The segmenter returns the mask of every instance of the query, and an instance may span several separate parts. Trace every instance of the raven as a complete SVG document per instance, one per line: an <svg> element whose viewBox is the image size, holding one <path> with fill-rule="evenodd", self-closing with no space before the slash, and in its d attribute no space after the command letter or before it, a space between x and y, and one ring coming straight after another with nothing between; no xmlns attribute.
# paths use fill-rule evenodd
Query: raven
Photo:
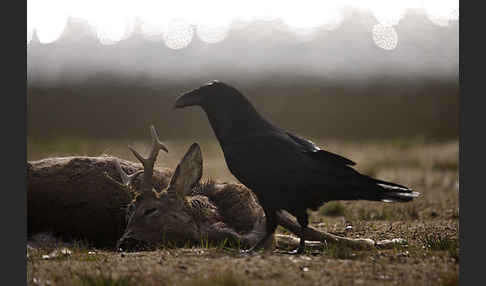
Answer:
<svg viewBox="0 0 486 286"><path fill-rule="evenodd" d="M184 93L177 98L174 108L183 108L189 106L200 106L205 112L222 149L226 163L231 173L242 183L254 192L263 208L266 216L267 235L253 249L262 248L268 239L272 238L278 223L277 215L281 210L285 210L296 217L303 234L308 225L307 209L315 210L326 202L336 200L365 200L389 202L407 202L421 194L405 186L372 178L361 174L351 167L357 163L338 155L323 150L310 141L293 134L272 124L260 115L246 97L235 88L220 81L212 81L196 89ZM301 234L298 254L304 251L305 242Z"/></svg>

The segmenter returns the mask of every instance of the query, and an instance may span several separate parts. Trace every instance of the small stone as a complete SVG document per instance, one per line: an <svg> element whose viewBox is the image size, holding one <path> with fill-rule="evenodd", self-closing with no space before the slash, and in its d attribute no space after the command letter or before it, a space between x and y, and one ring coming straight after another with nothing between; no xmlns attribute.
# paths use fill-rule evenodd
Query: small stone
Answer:
<svg viewBox="0 0 486 286"><path fill-rule="evenodd" d="M380 275L379 278L381 279L385 279L383 280L389 279L389 276L384 275Z"/></svg>
<svg viewBox="0 0 486 286"><path fill-rule="evenodd" d="M405 251L405 252L398 253L397 256L398 257L409 257L409 251Z"/></svg>

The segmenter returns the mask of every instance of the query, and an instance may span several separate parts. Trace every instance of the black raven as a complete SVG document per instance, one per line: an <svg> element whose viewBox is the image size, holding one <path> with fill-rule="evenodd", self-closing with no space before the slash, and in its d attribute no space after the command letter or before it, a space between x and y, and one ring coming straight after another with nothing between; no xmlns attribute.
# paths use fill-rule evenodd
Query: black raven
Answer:
<svg viewBox="0 0 486 286"><path fill-rule="evenodd" d="M272 124L261 116L247 99L234 87L219 81L212 81L194 90L185 93L178 97L173 107L177 108L198 105L205 111L215 134L221 146L228 168L237 179L256 194L265 212L267 221L267 236L252 249L261 248L273 234L277 226L277 215L280 210L285 210L294 215L304 231L308 224L307 208L315 210L326 202L334 200L365 200L389 202L407 202L420 195L419 193L401 185L372 178L361 174L352 168L355 163L348 159L321 149L312 142L295 135ZM304 252L304 241L302 235L298 252Z"/></svg>

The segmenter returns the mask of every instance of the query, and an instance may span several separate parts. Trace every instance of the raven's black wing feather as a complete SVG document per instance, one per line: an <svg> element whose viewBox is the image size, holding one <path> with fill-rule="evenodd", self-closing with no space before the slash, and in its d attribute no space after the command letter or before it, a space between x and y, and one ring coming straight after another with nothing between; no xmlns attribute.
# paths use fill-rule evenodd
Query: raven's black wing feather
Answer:
<svg viewBox="0 0 486 286"><path fill-rule="evenodd" d="M350 165L356 165L356 163L346 158L341 156L321 149L311 141L297 136L291 133L286 131L286 133L293 141L301 146L304 152L309 154L310 156L322 161L328 161L330 160L339 164Z"/></svg>

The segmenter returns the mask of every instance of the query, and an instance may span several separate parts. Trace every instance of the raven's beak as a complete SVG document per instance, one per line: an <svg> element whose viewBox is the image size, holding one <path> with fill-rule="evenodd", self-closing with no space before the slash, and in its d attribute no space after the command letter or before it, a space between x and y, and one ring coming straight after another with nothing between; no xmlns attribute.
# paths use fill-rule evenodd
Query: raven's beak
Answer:
<svg viewBox="0 0 486 286"><path fill-rule="evenodd" d="M174 106L174 108L183 108L188 106L199 105L200 103L200 96L198 93L198 89L187 92L186 92L179 96L176 100Z"/></svg>

